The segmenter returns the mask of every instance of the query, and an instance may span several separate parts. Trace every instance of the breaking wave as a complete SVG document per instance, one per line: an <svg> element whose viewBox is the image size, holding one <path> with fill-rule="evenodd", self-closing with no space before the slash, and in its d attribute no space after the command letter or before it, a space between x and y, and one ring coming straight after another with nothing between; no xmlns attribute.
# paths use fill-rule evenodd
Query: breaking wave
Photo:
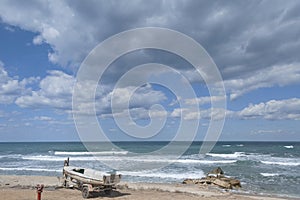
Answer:
<svg viewBox="0 0 300 200"><path fill-rule="evenodd" d="M222 147L231 147L231 145L222 145Z"/></svg>
<svg viewBox="0 0 300 200"><path fill-rule="evenodd" d="M212 157L216 157L229 158L236 158L240 157L245 156L245 153L243 152L236 152L232 154L223 154L209 153L205 154Z"/></svg>
<svg viewBox="0 0 300 200"><path fill-rule="evenodd" d="M288 149L293 149L295 147L293 145L289 145L287 146L283 146Z"/></svg>
<svg viewBox="0 0 300 200"><path fill-rule="evenodd" d="M127 155L128 153L128 151L109 151L93 152L74 152L60 151L56 151L55 150L54 155L74 155L78 156L87 155L104 155L102 156L107 155Z"/></svg>
<svg viewBox="0 0 300 200"><path fill-rule="evenodd" d="M174 163L191 164L195 163L202 164L225 164L234 163L238 161L236 160L206 160L186 159L177 159L179 160L173 159L167 159L160 157L155 158L151 157L150 158L144 157L120 157L108 156L104 157L86 156L82 156L78 157L74 156L76 157L70 157L70 160L75 161L98 161L96 160L103 161L122 161L143 162L151 162L155 163L160 162ZM63 157L57 156L45 156L40 155L36 156L23 156L22 159L25 160L46 161L63 161L67 158Z"/></svg>
<svg viewBox="0 0 300 200"><path fill-rule="evenodd" d="M190 178L196 178L194 177L200 178L205 176L204 172L201 170L200 170L196 173L179 173L181 174L175 173L160 172L150 171L141 171L137 172L129 171L120 171L120 173L129 176L141 177L154 178L160 178L165 179L169 178L174 179L178 179L180 180Z"/></svg>
<svg viewBox="0 0 300 200"><path fill-rule="evenodd" d="M275 173L260 173L262 176L267 177L279 176L281 174Z"/></svg>
<svg viewBox="0 0 300 200"><path fill-rule="evenodd" d="M261 163L271 165L275 165L290 166L300 166L300 162L285 162L271 161L261 161Z"/></svg>

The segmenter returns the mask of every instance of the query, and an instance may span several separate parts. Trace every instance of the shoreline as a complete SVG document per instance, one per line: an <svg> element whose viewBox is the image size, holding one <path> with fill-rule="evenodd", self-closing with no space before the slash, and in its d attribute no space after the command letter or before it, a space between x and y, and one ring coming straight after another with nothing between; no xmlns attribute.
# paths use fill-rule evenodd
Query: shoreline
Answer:
<svg viewBox="0 0 300 200"><path fill-rule="evenodd" d="M140 183L122 182L117 185L117 189L112 196L107 197L107 196L100 194L95 199L145 199L155 199L159 200L164 199L198 199L227 200L231 199L252 200L259 200L300 199L295 197L287 197L275 195L255 194L248 193L241 191L234 191L222 190L213 186L193 185L189 185L178 183ZM35 186L38 184L44 184L45 188L43 194L47 196L47 199L56 199L54 200L65 199L76 200L82 199L81 192L75 189L66 189L61 186L61 177L47 176L9 175L0 175L0 196L6 197L4 199L10 200L17 199L24 199L24 195L30 199L36 195Z"/></svg>

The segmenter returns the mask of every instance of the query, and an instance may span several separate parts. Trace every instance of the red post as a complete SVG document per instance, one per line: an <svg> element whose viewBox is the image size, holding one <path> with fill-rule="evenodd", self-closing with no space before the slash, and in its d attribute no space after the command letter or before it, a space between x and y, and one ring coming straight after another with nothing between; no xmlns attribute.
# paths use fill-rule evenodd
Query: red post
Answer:
<svg viewBox="0 0 300 200"><path fill-rule="evenodd" d="M37 191L37 200L41 200L41 194L43 191L44 185L43 184L39 185L39 183L36 187Z"/></svg>

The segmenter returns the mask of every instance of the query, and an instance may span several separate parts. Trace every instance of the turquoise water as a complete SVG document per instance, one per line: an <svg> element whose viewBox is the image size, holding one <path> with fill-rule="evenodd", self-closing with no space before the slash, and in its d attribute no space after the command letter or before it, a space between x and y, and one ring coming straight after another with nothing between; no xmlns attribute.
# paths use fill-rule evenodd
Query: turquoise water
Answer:
<svg viewBox="0 0 300 200"><path fill-rule="evenodd" d="M205 173L214 168L220 166L224 171L226 175L238 178L242 181L243 191L254 193L274 194L300 197L300 143L294 142L219 142L210 153L203 155L198 154L202 142L195 142L190 147L177 161L172 156L172 152L156 155L136 156L132 153L145 153L160 149L169 143L165 142L119 142L114 144L121 149L112 149L107 143L94 143L94 154L97 154L98 160L88 151L82 143L69 142L67 143L0 143L0 174L15 175L39 175L60 176L62 172L63 161L69 156L71 165L93 168L102 171L108 171L112 170L102 162L111 162L120 163L130 169L132 165L132 170L119 171L124 175L123 180L131 182L156 182L169 183L180 182L186 178L199 178L205 175ZM138 171L133 166L142 165L151 165L155 163L163 163L167 166L161 169ZM175 146L177 145L179 149L184 143L177 142Z"/></svg>

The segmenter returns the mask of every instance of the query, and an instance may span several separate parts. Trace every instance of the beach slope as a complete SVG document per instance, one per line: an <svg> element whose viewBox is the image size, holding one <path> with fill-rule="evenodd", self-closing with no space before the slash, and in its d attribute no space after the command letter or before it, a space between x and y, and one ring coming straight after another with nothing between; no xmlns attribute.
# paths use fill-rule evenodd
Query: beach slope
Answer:
<svg viewBox="0 0 300 200"><path fill-rule="evenodd" d="M127 199L137 200L141 199L158 200L169 200L173 199L194 200L204 199L217 200L239 199L244 200L278 200L283 198L267 196L234 194L228 191L223 191L207 187L195 185L171 184L137 183L124 183L119 184L118 189L108 196L103 193L98 193L94 195L92 199L116 199L120 200ZM10 200L15 200L19 199L26 200L31 200L36 198L36 193L35 186L38 184L44 184L45 188L42 194L42 199L53 200L67 199L72 200L82 200L81 192L76 189L66 189L61 187L61 179L57 177L31 176L0 176L0 193L1 199Z"/></svg>

